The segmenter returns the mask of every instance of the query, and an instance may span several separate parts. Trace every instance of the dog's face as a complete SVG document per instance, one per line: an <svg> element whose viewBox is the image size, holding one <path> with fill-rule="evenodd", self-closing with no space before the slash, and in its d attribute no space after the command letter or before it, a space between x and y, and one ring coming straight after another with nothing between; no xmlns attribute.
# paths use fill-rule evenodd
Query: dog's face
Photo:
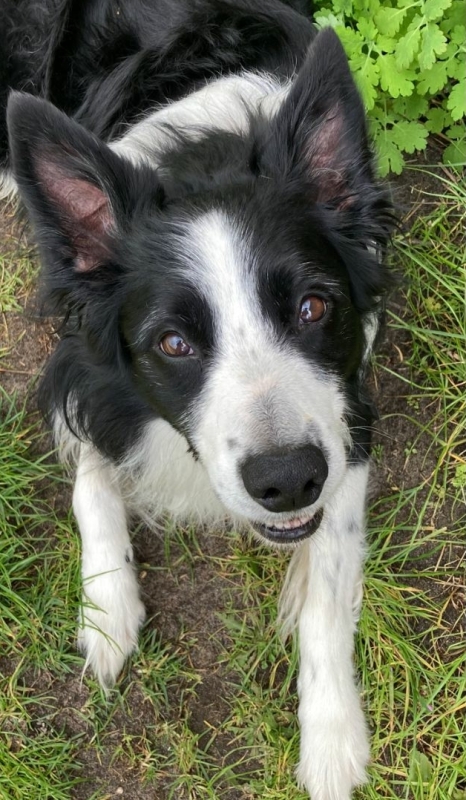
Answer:
<svg viewBox="0 0 466 800"><path fill-rule="evenodd" d="M130 164L44 102L21 97L13 101L10 124L15 173L38 234L50 272L50 290L61 307L78 314L90 370L102 365L115 385L136 396L145 416L161 416L182 434L207 471L217 496L233 516L248 520L260 535L277 544L296 542L314 532L351 462L367 454L370 411L361 394L362 369L368 345L368 331L386 279L373 247L386 239L385 201L373 183L362 109L343 54L333 34L318 35L307 61L278 113L272 120L251 120L251 131L242 136L212 131L194 143L183 139L166 154L159 171ZM68 392L79 403L79 385ZM137 420L127 419L129 430Z"/></svg>
<svg viewBox="0 0 466 800"><path fill-rule="evenodd" d="M133 264L138 280L123 303L123 336L130 350L133 373L140 392L156 411L185 435L208 472L215 491L229 511L254 523L258 532L277 542L297 540L313 530L320 519L320 511L339 485L352 452L345 384L356 381L365 343L360 316L351 301L351 291L344 263L322 232L322 221L309 210L302 212L303 199L281 194L265 179L235 190L227 202L200 207L191 200L181 220L178 202L160 218L159 232L152 225L142 241L129 240L123 262ZM157 266L169 262L171 267L164 279Z"/></svg>

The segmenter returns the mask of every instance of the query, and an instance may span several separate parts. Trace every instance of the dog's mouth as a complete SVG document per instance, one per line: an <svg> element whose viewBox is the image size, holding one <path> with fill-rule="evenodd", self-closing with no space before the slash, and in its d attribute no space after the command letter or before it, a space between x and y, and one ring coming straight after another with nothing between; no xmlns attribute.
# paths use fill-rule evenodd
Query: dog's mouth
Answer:
<svg viewBox="0 0 466 800"><path fill-rule="evenodd" d="M258 523L253 523L254 529L263 537L276 544L294 544L303 540L315 533L322 521L324 510L322 508L313 515L306 515L282 522L269 526Z"/></svg>

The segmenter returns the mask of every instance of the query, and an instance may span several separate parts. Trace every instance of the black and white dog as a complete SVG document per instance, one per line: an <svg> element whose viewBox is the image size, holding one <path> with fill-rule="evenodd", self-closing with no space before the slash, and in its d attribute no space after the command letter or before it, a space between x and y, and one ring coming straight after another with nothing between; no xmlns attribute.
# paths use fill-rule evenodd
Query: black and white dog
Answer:
<svg viewBox="0 0 466 800"><path fill-rule="evenodd" d="M41 397L63 453L78 462L73 504L82 539L83 611L79 639L86 661L104 685L112 685L135 646L143 617L128 530L128 518L134 513L151 522L165 515L254 531L262 542L295 548L281 601L285 629L298 628L301 654L299 679L301 747L297 778L315 800L349 800L352 788L364 781L369 754L368 735L354 675L353 639L361 598L365 503L372 414L364 383L389 279L382 260L392 224L389 199L374 179L363 108L339 40L330 28L317 33L296 0L13 0L3 1L1 101L14 88L8 104L9 156L4 122L0 134L5 192L18 188L40 247L48 311L63 318L63 337L44 374Z"/></svg>

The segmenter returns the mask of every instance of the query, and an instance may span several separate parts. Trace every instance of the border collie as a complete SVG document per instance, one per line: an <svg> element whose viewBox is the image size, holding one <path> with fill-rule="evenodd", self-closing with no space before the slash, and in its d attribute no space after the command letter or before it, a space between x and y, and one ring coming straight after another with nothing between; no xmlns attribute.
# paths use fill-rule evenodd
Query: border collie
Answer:
<svg viewBox="0 0 466 800"><path fill-rule="evenodd" d="M0 146L5 192L18 190L34 230L43 266L45 310L63 319L61 341L45 370L40 399L64 457L77 460L73 504L82 540L83 601L79 643L88 664L104 686L112 685L136 644L143 617L127 523L134 514L151 523L164 516L254 532L261 542L294 550L281 600L281 616L286 632L297 626L300 641L299 706L301 749L297 778L314 800L349 800L353 787L364 782L369 753L368 734L354 674L353 639L361 601L366 489L373 409L365 387L366 370L380 321L389 276L383 261L392 223L389 198L375 181L363 107L337 36L330 28L317 33L298 0L138 0L120 4L107 0L3 0L1 101L12 88L5 122L0 122Z"/></svg>

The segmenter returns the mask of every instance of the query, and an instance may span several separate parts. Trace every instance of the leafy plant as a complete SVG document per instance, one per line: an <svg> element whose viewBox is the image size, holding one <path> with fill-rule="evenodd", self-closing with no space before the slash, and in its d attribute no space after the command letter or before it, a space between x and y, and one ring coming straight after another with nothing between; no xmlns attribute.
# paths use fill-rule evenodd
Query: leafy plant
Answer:
<svg viewBox="0 0 466 800"><path fill-rule="evenodd" d="M315 22L320 27L331 25L336 30L346 50L352 70L368 111L373 135L379 156L380 173L384 175L391 171L400 175L404 164L403 152L409 154L425 149L429 133L442 134L451 142L442 155L445 163L458 163L466 161L466 130L463 119L466 114L466 31L463 0L316 0Z"/></svg>

